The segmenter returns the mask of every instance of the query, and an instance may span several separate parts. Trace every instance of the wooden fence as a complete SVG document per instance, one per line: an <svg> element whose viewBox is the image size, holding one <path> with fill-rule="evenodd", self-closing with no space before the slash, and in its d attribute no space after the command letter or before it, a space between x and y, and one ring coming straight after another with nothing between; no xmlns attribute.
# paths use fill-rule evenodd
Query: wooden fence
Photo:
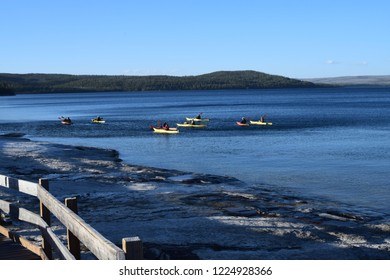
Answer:
<svg viewBox="0 0 390 280"><path fill-rule="evenodd" d="M40 215L36 214L13 203L8 202L4 200L0 200L0 210L7 214L13 219L29 223L38 227L42 235L42 245L38 246L34 244L12 231L1 225L1 215L0 218L0 233L12 239L39 256L43 259L53 259L52 250L56 252L60 258L69 260L80 259L80 242L86 246L98 259L113 260L136 259L143 259L142 241L137 237L122 238L122 249L118 247L104 237L77 215L77 202L76 198L67 198L64 205L49 192L49 182L45 179L40 179L38 183L31 182L0 175L0 187L14 189L20 192L37 197L40 202ZM67 246L65 246L51 228L51 215L54 215L67 229Z"/></svg>

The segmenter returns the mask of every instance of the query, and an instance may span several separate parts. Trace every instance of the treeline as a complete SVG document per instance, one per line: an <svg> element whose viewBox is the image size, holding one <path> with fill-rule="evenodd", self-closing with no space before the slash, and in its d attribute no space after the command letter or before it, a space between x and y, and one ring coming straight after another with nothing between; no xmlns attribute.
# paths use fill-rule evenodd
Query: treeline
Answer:
<svg viewBox="0 0 390 280"><path fill-rule="evenodd" d="M182 76L184 77L159 75L147 76L115 76L93 75L76 75L54 74L0 74L0 83L7 83L18 93L45 93L68 92L134 91L151 91L174 90L205 90L228 89L252 89L275 88L285 88L318 87L314 83L253 71L220 71L208 74L193 76Z"/></svg>
<svg viewBox="0 0 390 280"><path fill-rule="evenodd" d="M11 86L8 84L4 82L0 82L0 96L3 95L3 96L6 95L14 95L14 92Z"/></svg>

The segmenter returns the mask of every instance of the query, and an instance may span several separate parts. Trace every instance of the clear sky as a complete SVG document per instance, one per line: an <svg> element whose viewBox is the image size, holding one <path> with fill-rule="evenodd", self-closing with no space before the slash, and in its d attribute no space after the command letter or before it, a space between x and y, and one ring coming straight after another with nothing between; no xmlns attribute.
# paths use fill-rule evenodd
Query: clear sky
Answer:
<svg viewBox="0 0 390 280"><path fill-rule="evenodd" d="M78 74L135 75L161 74L182 76L202 74L220 70L253 70L296 78L329 77L351 75L390 75L390 0L318 0L235 0L72 0L0 0L0 73L55 73Z"/></svg>

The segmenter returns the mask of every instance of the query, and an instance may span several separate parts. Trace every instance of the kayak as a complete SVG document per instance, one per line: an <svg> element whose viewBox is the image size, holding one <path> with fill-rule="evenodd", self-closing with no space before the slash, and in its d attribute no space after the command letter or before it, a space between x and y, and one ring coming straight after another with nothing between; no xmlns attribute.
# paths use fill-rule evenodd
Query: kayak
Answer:
<svg viewBox="0 0 390 280"><path fill-rule="evenodd" d="M177 123L177 126L180 127L188 127L199 128L203 128L207 126L204 124L197 124L183 123L181 124Z"/></svg>
<svg viewBox="0 0 390 280"><path fill-rule="evenodd" d="M250 124L259 125L272 125L272 122L268 122L254 121L250 121Z"/></svg>
<svg viewBox="0 0 390 280"><path fill-rule="evenodd" d="M90 121L93 123L99 123L100 124L105 123L105 120L101 120L93 119Z"/></svg>
<svg viewBox="0 0 390 280"><path fill-rule="evenodd" d="M67 121L64 120L60 122L65 125L70 125L73 123L70 121L71 122Z"/></svg>
<svg viewBox="0 0 390 280"><path fill-rule="evenodd" d="M153 131L156 133L171 134L175 134L179 133L179 129L178 131L177 128L170 128L167 130L168 129L158 128L153 127Z"/></svg>
<svg viewBox="0 0 390 280"><path fill-rule="evenodd" d="M238 121L235 123L239 126L249 126L249 123L242 123L239 121Z"/></svg>
<svg viewBox="0 0 390 280"><path fill-rule="evenodd" d="M171 134L175 134L179 133L179 129L178 131L177 128L169 128L168 130L163 128L159 128L153 127L153 131L156 133Z"/></svg>
<svg viewBox="0 0 390 280"><path fill-rule="evenodd" d="M199 118L201 119L197 118L186 118L187 121L192 121L193 120L194 121L203 122L207 122L211 119L205 118Z"/></svg>

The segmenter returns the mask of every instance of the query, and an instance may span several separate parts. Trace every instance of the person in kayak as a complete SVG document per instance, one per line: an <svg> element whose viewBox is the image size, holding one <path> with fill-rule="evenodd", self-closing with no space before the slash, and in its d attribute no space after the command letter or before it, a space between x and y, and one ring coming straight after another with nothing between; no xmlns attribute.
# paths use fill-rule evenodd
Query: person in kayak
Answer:
<svg viewBox="0 0 390 280"><path fill-rule="evenodd" d="M168 130L169 130L169 126L168 123L164 122L163 126L162 127L163 129Z"/></svg>
<svg viewBox="0 0 390 280"><path fill-rule="evenodd" d="M201 117L202 113L199 113L196 117L195 119L201 119Z"/></svg>
<svg viewBox="0 0 390 280"><path fill-rule="evenodd" d="M247 121L243 116L240 122L242 124L246 124L247 122Z"/></svg>

